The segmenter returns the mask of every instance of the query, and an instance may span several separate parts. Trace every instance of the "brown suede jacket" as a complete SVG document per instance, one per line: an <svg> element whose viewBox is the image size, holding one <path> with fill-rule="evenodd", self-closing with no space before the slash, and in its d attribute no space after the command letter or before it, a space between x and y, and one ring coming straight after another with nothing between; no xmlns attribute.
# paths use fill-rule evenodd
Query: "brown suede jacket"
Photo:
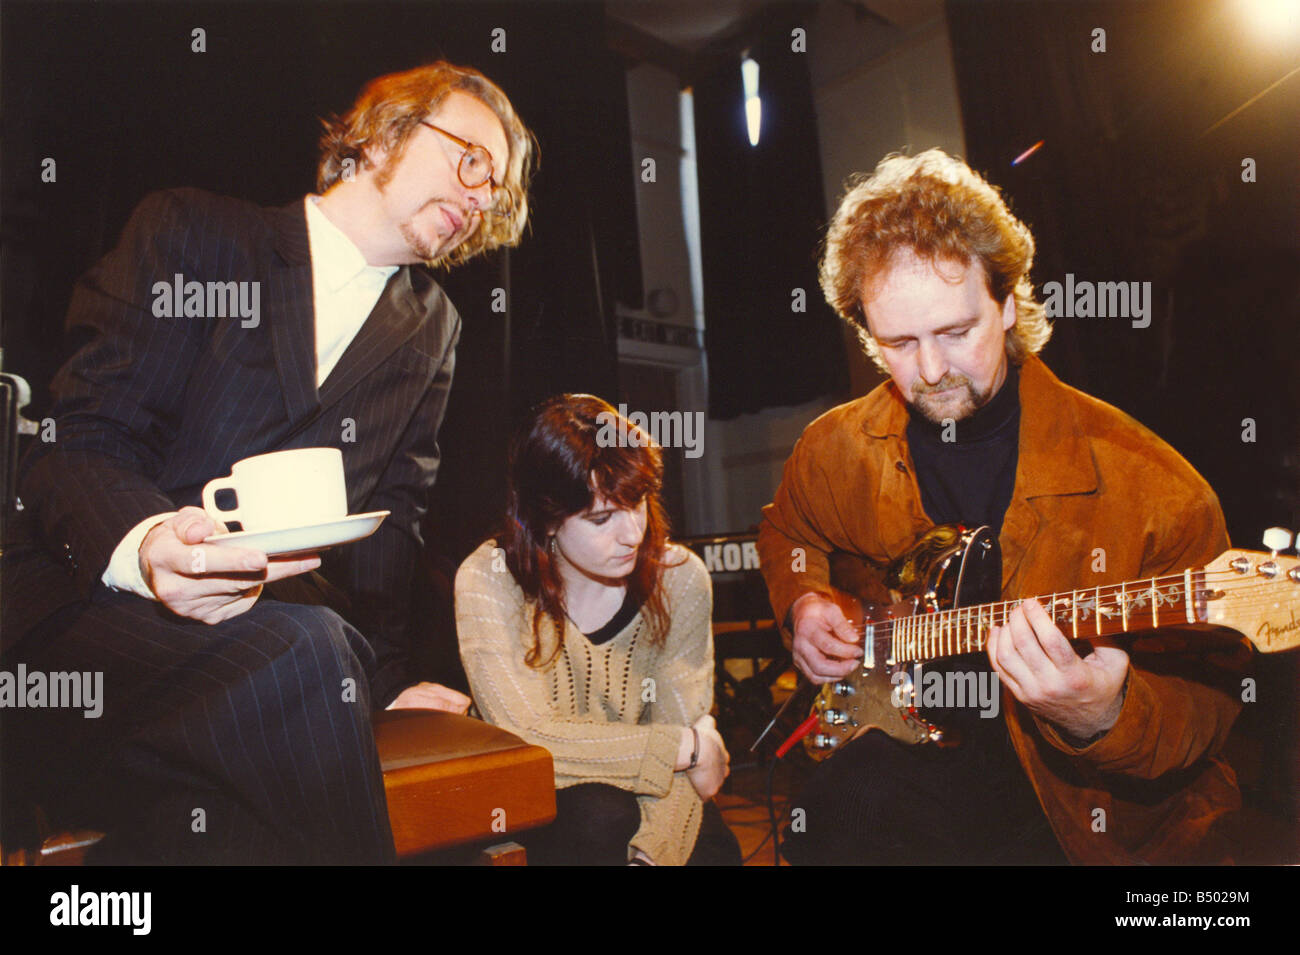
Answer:
<svg viewBox="0 0 1300 955"><path fill-rule="evenodd" d="M1078 749L1002 690L1010 739L1063 849L1072 862L1087 864L1216 862L1226 858L1215 824L1241 804L1234 772L1218 755L1240 708L1241 672L1250 655L1244 641L1211 648L1200 633L1162 629L1126 647L1131 659L1122 709L1115 725L1097 741ZM1223 516L1215 493L1182 457L1149 430L1111 406L1063 384L1035 357L1021 367L1019 455L1013 494L1001 531L1003 599L1012 599L1155 576L1210 562L1229 546ZM908 410L892 381L863 398L832 409L808 426L789 459L773 503L765 507L757 546L777 620L785 620L792 602L806 592L829 593L829 554L839 550L885 564L907 551L931 524L924 513L906 438Z"/></svg>

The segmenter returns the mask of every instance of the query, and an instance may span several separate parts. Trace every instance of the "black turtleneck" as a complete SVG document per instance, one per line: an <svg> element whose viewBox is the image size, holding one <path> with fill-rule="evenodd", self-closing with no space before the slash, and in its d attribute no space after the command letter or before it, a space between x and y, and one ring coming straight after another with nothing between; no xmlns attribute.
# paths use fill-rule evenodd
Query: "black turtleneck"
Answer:
<svg viewBox="0 0 1300 955"><path fill-rule="evenodd" d="M943 441L944 428L925 419L919 412L911 412L906 432L924 510L934 523L960 523L971 529L988 524L996 539L1012 497L1017 466L1020 413L1018 367L1008 364L1006 379L996 395L969 418L955 422L951 441ZM996 719L980 719L975 708L929 710L929 716L964 736L967 747L976 747L989 780L1015 778L1023 780L1006 735L1004 716L1000 711ZM993 672L986 654L961 656L928 665L928 670ZM996 581L1000 576L1000 551L996 549L984 561L995 561L986 571Z"/></svg>
<svg viewBox="0 0 1300 955"><path fill-rule="evenodd" d="M967 419L955 422L950 435L954 440L944 441L944 427L930 422L918 412L911 411L906 434L926 515L936 524L959 523L971 528L987 524L997 536L1013 492L1018 455L1020 408L1018 386L1020 369L1008 362L1006 379L996 395Z"/></svg>

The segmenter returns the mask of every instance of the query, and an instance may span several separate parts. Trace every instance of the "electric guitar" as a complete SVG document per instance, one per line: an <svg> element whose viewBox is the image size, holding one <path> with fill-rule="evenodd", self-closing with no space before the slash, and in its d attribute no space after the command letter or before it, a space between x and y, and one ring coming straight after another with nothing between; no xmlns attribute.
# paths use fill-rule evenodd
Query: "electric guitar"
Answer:
<svg viewBox="0 0 1300 955"><path fill-rule="evenodd" d="M991 627L1004 624L1020 600L977 602L998 593L996 540L986 526L969 531L957 525L940 525L927 532L912 549L889 566L882 581L890 603L871 603L837 589L835 599L863 640L864 658L860 669L817 690L811 714L780 750L782 754L802 735L805 750L815 759L826 758L858 735L876 728L905 743L941 742L945 732L921 712L909 667L984 651ZM1274 527L1263 537L1272 554L1230 549L1207 565L1164 576L1036 597L1066 636L1072 640L1157 630L1166 627L1212 632L1224 628L1239 633L1263 654L1300 647L1300 559L1277 554L1291 545L1291 533ZM832 582L842 588L846 575L832 559ZM1240 641L1221 631L1220 646L1236 647Z"/></svg>

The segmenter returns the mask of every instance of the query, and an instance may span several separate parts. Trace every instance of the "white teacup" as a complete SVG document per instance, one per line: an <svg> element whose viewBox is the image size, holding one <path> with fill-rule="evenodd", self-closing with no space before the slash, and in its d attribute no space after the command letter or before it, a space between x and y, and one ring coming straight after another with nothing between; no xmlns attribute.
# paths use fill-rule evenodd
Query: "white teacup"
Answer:
<svg viewBox="0 0 1300 955"><path fill-rule="evenodd" d="M214 479L205 485L202 492L203 507L215 521L238 521L246 532L310 526L348 517L344 469L341 451L336 448L305 448L268 453L247 458L234 463L230 476ZM218 507L215 499L218 492L227 489L234 490L237 502L235 508L224 510Z"/></svg>

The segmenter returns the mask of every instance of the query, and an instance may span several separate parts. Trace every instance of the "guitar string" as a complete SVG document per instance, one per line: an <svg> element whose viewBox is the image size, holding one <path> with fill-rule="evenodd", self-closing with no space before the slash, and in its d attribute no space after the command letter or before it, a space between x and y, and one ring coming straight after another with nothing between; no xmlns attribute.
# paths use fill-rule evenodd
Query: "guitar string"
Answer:
<svg viewBox="0 0 1300 955"><path fill-rule="evenodd" d="M952 631L922 630L900 632L896 637L890 628L886 627L874 635L873 644L882 651L887 662L915 662L948 658L965 654L983 652L988 647L985 633L974 633L967 637ZM1076 639L1095 639L1099 636L1116 636L1128 634L1137 634L1159 633L1161 628L1154 628L1140 621L1127 631L1119 630L1104 634L1082 634ZM1242 636L1254 645L1254 640L1248 636ZM1184 621L1178 621L1184 626L1189 625ZM1069 621L1056 621L1061 625Z"/></svg>
<svg viewBox="0 0 1300 955"><path fill-rule="evenodd" d="M983 650L987 644L983 633L987 624L996 625L1000 610L1003 626L1011 610L1022 601L1012 600L885 619L869 624L877 630L873 637L902 644L909 656L916 652L926 655L943 656ZM1098 616L1109 626L1115 622L1114 613L1123 613L1117 602L1110 614L1092 614L1098 605L1105 610L1105 598L1124 597L1131 609L1129 616L1138 617L1138 626L1112 631L1112 634L1160 629L1144 626L1148 614L1156 621L1161 605L1169 615L1186 614L1186 574L1182 573L1051 594L1051 604L1076 594L1089 602L1084 620L1086 626L1096 630ZM1244 577L1235 571L1197 571L1196 582L1223 584L1236 589L1247 587L1258 589L1285 582L1285 578ZM1244 597L1238 594L1234 605L1242 610L1258 609L1261 604L1276 603L1277 592L1269 591ZM1058 624L1076 624L1072 603L1051 618ZM906 626L909 621L920 624L910 632L894 635L894 623ZM1145 596L1158 587L1163 591L1155 596L1158 601L1153 614ZM868 623L852 629L864 638ZM1174 584L1172 590L1161 585ZM1098 634L1084 634L1082 638Z"/></svg>
<svg viewBox="0 0 1300 955"><path fill-rule="evenodd" d="M1085 587L1079 590L1065 590L1050 594L1042 594L1029 598L1020 598L946 609L926 616L958 615L956 613L969 613L975 609L1000 609L1008 607L1016 607L1025 600L1034 600L1054 602L1077 595L1086 600L1095 600L1099 594L1103 598L1116 598L1123 595L1131 606L1137 600L1145 600L1153 589L1152 585L1129 587L1102 583L1099 587ZM1174 577L1156 578L1156 587L1160 587L1161 605L1186 604L1186 593L1183 589L1183 576L1177 576L1177 591L1161 585L1161 581L1174 581ZM1254 587L1260 589L1276 585L1280 581L1259 581L1255 579L1228 578L1216 582L1237 587ZM1261 600L1274 599L1274 592L1269 591L1259 595ZM1196 587L1195 594L1199 595L1206 587ZM1145 604L1141 604L1138 611L1144 611ZM890 622L888 618L879 623ZM910 620L910 616L901 620Z"/></svg>
<svg viewBox="0 0 1300 955"><path fill-rule="evenodd" d="M1078 594L1083 597L1095 596L1099 593L1105 596L1132 595L1139 598L1157 588L1162 588L1162 604L1172 596L1181 601L1185 592L1186 579L1183 573L1179 573L1123 582L1119 584L1105 584L1010 600L997 601L941 611L938 613L954 613L959 610L965 611L977 607L987 608L1018 604L1027 599L1043 601L1049 598L1056 600ZM1195 583L1199 581L1230 584L1238 586L1267 587L1286 583L1285 578L1263 579L1256 577L1243 577L1233 571L1197 571L1193 579ZM1168 587L1171 583L1181 594L1170 594ZM1199 594L1206 587L1198 587L1193 592Z"/></svg>
<svg viewBox="0 0 1300 955"><path fill-rule="evenodd" d="M929 632L947 628L964 630L983 626L987 620L1003 626L1020 601L979 605L981 612L977 614L975 606L934 612L927 611L850 626L856 634L864 636L867 626L873 627L877 633L888 633L892 625L918 621ZM1237 597L1233 607L1245 611L1262 609L1279 604L1274 595L1258 595L1250 597ZM1170 615L1169 627L1178 623L1189 624L1187 620L1176 621L1172 618L1181 614L1185 617L1187 603L1179 597L1172 602L1162 600L1162 609L1157 610L1157 618L1161 613ZM1074 618L1071 610L1063 609L1052 619L1055 623L1073 624ZM1145 619L1152 616L1149 605L1130 610L1129 618ZM1107 626L1121 619L1114 615L1120 611L1107 607L1102 608L1110 612L1101 614L1103 625ZM1087 609L1088 617L1080 617L1080 624L1086 623L1095 630L1096 618L1090 605ZM1193 623L1208 624L1212 621L1198 620Z"/></svg>
<svg viewBox="0 0 1300 955"><path fill-rule="evenodd" d="M968 638L952 633L927 632L920 630L909 632L899 632L896 637L889 629L874 635L873 645L889 651L886 655L886 659L935 659L982 651L987 648L987 634L973 634ZM1126 631L1118 631L1100 636L1118 636L1126 633L1139 634L1159 632L1159 628L1153 628L1140 623ZM1099 635L1089 634L1077 639L1096 639Z"/></svg>
<svg viewBox="0 0 1300 955"><path fill-rule="evenodd" d="M1185 577L1183 572L1114 584L1106 584L1011 600L999 601L937 611L938 614L954 614L978 608L998 609L1019 604L1025 599L1055 602L1076 594L1085 600L1099 596L1134 598L1129 600L1130 606L1154 589L1161 588L1161 605L1185 604ZM1210 583L1257 587L1266 587L1286 583L1285 578L1263 579L1256 577L1243 577L1235 571L1197 571L1193 582L1204 582L1205 586L1198 587L1193 591L1199 595ZM1169 593L1169 584L1173 587L1183 593ZM1143 610L1143 604L1137 608Z"/></svg>

